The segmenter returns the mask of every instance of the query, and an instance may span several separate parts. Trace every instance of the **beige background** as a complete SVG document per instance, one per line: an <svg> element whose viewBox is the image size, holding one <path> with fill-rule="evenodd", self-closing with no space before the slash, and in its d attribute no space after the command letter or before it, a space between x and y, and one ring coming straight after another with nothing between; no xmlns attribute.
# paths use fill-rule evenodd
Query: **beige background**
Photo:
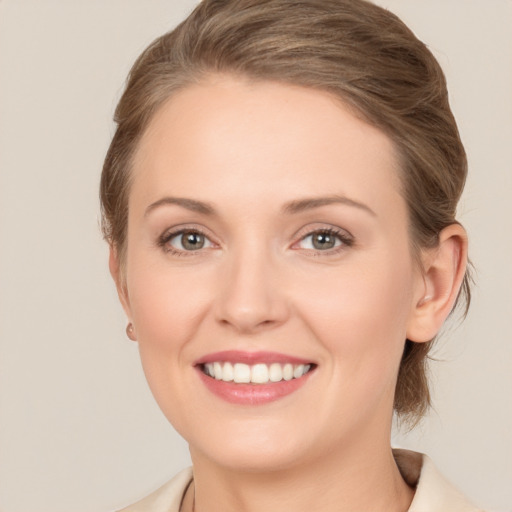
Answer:
<svg viewBox="0 0 512 512"><path fill-rule="evenodd" d="M106 512L143 496L189 462L186 446L167 423L150 396L138 360L137 347L124 338L125 321L107 272L107 249L99 235L97 190L101 163L113 129L110 117L133 58L155 37L172 27L195 4L195 0L0 0L0 511L5 512ZM512 2L508 0L378 0L398 14L427 42L440 60L448 76L452 103L468 151L471 173L459 214L471 237L471 254L478 271L478 286L470 316L462 327L451 329L439 345L433 375L436 409L419 429L407 436L396 435L395 444L427 451L445 473L474 500L496 510L512 510L512 206L512 29Z"/></svg>

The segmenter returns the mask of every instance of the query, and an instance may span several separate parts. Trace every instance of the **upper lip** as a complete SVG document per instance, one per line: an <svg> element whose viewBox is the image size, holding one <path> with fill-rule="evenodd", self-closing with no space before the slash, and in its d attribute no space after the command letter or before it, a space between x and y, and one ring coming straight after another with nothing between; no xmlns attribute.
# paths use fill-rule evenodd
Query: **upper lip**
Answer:
<svg viewBox="0 0 512 512"><path fill-rule="evenodd" d="M227 350L208 354L195 361L194 365L200 365L208 363L217 362L244 363L250 365L261 363L268 364L275 363L310 364L313 362L299 357L275 352L265 351L257 351L253 352L233 350Z"/></svg>

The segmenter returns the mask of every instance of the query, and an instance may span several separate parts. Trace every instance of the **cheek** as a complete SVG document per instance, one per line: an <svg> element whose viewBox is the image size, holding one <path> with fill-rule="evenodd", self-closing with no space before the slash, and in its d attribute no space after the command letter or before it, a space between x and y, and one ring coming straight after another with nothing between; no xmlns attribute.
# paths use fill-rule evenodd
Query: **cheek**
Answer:
<svg viewBox="0 0 512 512"><path fill-rule="evenodd" d="M132 270L128 275L129 279L128 283L133 320L136 330L142 364L149 384L158 402L163 406L162 400L167 401L171 399L167 392L174 376L182 373L184 369L190 369L191 360L188 354L189 341L193 339L198 328L201 323L209 293L207 285L198 273L192 278L190 272L170 271L167 264L152 264L142 260L139 266L134 258ZM199 286L202 280L204 286ZM160 392L164 393L160 398Z"/></svg>
<svg viewBox="0 0 512 512"><path fill-rule="evenodd" d="M198 325L201 317L200 312L209 294L208 282L202 278L199 268L194 272L171 269L165 261L154 263L150 260L135 256L128 274L128 287L130 304L139 339L143 342L147 341L159 346L161 350L171 349L192 336L194 326Z"/></svg>
<svg viewBox="0 0 512 512"><path fill-rule="evenodd" d="M328 353L332 355L335 361L337 369L345 379L348 373L356 380L367 379L370 384L387 378L394 380L404 346L413 293L414 275L410 260L400 255L394 257L390 255L388 260L381 258L372 262L362 261L356 265L347 265L346 271L333 272L328 280L316 280L307 287L311 290L301 307L307 322L315 332L315 337L321 341Z"/></svg>
<svg viewBox="0 0 512 512"><path fill-rule="evenodd" d="M189 410L186 404L190 401L187 394L192 376L191 363L192 359L189 354L190 341L194 339L202 320L209 291L208 287L197 273L193 279L188 272L172 272L164 265L150 265L146 263L132 268L129 284L130 300L134 323L136 330L142 366L149 386L155 399L166 416L178 431L182 431L182 427ZM205 286L197 286L202 281Z"/></svg>

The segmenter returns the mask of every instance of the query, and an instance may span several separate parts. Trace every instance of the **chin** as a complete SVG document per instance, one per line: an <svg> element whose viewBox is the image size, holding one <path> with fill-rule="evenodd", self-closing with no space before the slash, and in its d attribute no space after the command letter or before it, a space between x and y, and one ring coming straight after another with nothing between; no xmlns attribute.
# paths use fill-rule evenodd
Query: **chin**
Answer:
<svg viewBox="0 0 512 512"><path fill-rule="evenodd" d="M238 472L272 472L290 468L296 465L298 461L308 457L305 448L309 444L300 441L299 436L290 435L290 428L280 428L275 425L265 425L260 421L252 424L232 426L228 429L224 428L212 428L206 436L202 435L194 439L186 439L189 441L190 451L194 464L200 459L207 459L214 464Z"/></svg>

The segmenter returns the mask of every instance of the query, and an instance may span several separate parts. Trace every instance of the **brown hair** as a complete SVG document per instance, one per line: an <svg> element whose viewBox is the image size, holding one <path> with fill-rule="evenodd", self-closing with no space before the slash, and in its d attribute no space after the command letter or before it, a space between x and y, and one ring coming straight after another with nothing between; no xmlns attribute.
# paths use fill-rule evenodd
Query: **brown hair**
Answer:
<svg viewBox="0 0 512 512"><path fill-rule="evenodd" d="M106 240L115 247L122 261L125 252L130 181L130 163L139 141L154 113L174 92L212 73L236 74L255 80L272 80L328 91L339 98L365 120L383 131L393 141L401 162L402 192L409 208L411 237L415 255L419 248L436 246L440 230L455 222L456 207L464 186L467 170L466 156L449 104L444 74L433 55L395 15L365 0L203 0L186 20L175 29L154 41L139 57L130 72L125 91L115 111L116 131L105 159L101 181L102 228ZM432 343L415 343L407 339L399 371L394 406L397 413L414 421L420 418L430 404L426 363ZM458 300L465 299L466 312L470 297L470 275L466 273Z"/></svg>

